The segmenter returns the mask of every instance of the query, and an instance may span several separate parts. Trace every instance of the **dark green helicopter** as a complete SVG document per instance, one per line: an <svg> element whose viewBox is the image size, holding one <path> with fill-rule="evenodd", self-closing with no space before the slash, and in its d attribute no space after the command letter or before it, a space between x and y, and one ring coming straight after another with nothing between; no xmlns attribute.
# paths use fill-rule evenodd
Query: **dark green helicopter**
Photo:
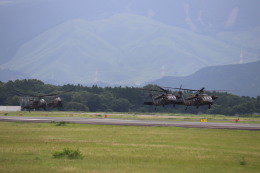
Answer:
<svg viewBox="0 0 260 173"><path fill-rule="evenodd" d="M210 109L214 102L218 97L213 95L211 96L204 93L204 91L206 91L204 87L198 90L192 89L186 89L181 86L179 88L167 87L162 87L156 86L159 88L157 89L147 89L145 90L163 92L163 94L158 95L154 96L153 94L150 94L152 101L148 102L144 102L144 105L154 105L156 110L156 106L163 106L171 104L174 106L177 105L183 105L187 107L185 109L186 111L189 106L194 106L197 108L199 108L201 106L208 105L209 110ZM195 92L197 93L193 94L186 98L184 98L183 93L183 91L188 91ZM168 92L170 91L163 88L178 90L179 90L177 95L171 94ZM213 90L216 91L223 91L221 90Z"/></svg>
<svg viewBox="0 0 260 173"><path fill-rule="evenodd" d="M42 109L45 110L55 108L60 108L63 106L62 103L61 98L57 95L59 95L66 92L55 93L51 94L38 94L40 95L34 94L27 94L21 93L16 91L16 92L19 97L19 102L22 108L22 110L29 110L27 111L34 110L38 110ZM47 100L49 101L46 101Z"/></svg>
<svg viewBox="0 0 260 173"><path fill-rule="evenodd" d="M152 101L146 102L144 102L144 105L151 105L155 106L155 111L157 106L163 106L173 104L171 105L175 106L175 103L177 99L175 95L169 93L169 90L167 90L161 87L157 86L157 89L145 89L143 90L148 90L150 92L159 92L163 94L157 94L155 95L150 93L149 96L151 97Z"/></svg>
<svg viewBox="0 0 260 173"><path fill-rule="evenodd" d="M185 110L186 108L187 110L188 106L194 106L197 108L199 108L201 106L208 105L208 109L210 109L214 102L218 97L219 96L209 95L205 94L204 91L223 91L221 90L205 90L205 87L201 87L203 88L197 90L193 89L187 89L180 87L181 88L164 87L165 88L176 89L180 90L178 91L178 95L175 97L177 98L175 104L182 105L186 106ZM184 98L182 90L183 91L188 91L195 92L197 93L193 94L186 98Z"/></svg>

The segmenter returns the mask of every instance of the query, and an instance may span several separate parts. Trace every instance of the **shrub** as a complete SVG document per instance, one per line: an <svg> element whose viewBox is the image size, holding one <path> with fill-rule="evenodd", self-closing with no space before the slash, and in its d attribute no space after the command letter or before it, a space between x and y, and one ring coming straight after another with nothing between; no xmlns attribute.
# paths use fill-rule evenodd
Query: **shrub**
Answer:
<svg viewBox="0 0 260 173"><path fill-rule="evenodd" d="M62 122L64 121L60 122L58 122L57 121L56 126L65 126L66 124L66 122Z"/></svg>
<svg viewBox="0 0 260 173"><path fill-rule="evenodd" d="M77 148L77 150L73 150L68 148L64 148L63 151L57 151L53 153L53 157L56 158L61 158L76 159L83 159L83 155L81 153Z"/></svg>
<svg viewBox="0 0 260 173"><path fill-rule="evenodd" d="M243 156L241 162L240 160L240 165L246 165L246 162Z"/></svg>

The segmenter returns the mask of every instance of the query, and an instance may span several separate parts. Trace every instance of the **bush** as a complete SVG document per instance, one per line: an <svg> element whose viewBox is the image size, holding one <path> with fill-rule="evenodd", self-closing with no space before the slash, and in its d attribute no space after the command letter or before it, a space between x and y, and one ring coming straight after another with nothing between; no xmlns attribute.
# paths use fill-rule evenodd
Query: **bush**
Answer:
<svg viewBox="0 0 260 173"><path fill-rule="evenodd" d="M243 156L241 162L240 160L240 165L244 166L245 165L247 164Z"/></svg>
<svg viewBox="0 0 260 173"><path fill-rule="evenodd" d="M63 151L57 151L53 153L53 157L56 158L61 158L76 159L83 159L83 155L81 153L78 149L76 150L72 150L68 148L64 148Z"/></svg>
<svg viewBox="0 0 260 173"><path fill-rule="evenodd" d="M68 123L61 121L63 122L56 122L56 126L64 126Z"/></svg>

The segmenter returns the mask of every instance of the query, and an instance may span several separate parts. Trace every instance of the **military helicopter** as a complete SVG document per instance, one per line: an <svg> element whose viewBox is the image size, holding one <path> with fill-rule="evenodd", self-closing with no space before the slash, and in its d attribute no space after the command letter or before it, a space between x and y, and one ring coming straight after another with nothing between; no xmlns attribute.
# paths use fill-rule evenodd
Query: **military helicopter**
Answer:
<svg viewBox="0 0 260 173"><path fill-rule="evenodd" d="M23 110L39 110L41 109L46 110L49 108L61 108L62 106L61 98L58 95L62 94L60 93L48 94L40 95L30 94L26 94L20 93L16 91L17 95L19 95L19 101L21 106ZM48 101L49 100L50 100L48 104L46 101L46 97Z"/></svg>
<svg viewBox="0 0 260 173"><path fill-rule="evenodd" d="M47 104L47 107L50 108L59 108L63 106L61 100L61 98L56 95L57 96L54 96L51 102Z"/></svg>
<svg viewBox="0 0 260 173"><path fill-rule="evenodd" d="M155 95L154 95L150 93L149 95L152 99L152 101L146 102L144 102L144 105L151 105L155 106L155 111L157 106L163 106L171 104L173 104L173 106L175 106L176 96L172 94L169 93L169 91L161 87L157 86L159 88L157 89L145 89L143 90L148 90L149 92L153 91L158 92L163 92L163 94Z"/></svg>
<svg viewBox="0 0 260 173"><path fill-rule="evenodd" d="M214 100L215 100L219 97L217 96L212 96L205 94L204 95L204 91L206 91L204 87L198 90L190 89L185 89L181 87L180 88L164 87L165 88L175 89L179 89L178 95L175 97L177 98L175 102L175 104L184 105L186 106L185 110L187 110L188 106L195 106L197 108L204 105L208 105L208 109L210 109L213 104ZM198 93L188 96L190 97L184 98L182 90L183 91L189 91L196 92ZM219 90L217 91L221 91L223 90ZM208 89L207 91L209 91ZM215 89L214 91L216 91Z"/></svg>

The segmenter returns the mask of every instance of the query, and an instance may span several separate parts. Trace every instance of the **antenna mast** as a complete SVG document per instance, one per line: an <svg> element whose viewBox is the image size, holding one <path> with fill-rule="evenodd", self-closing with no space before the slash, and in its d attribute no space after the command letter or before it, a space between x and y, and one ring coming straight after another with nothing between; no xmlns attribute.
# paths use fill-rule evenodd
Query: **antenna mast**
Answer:
<svg viewBox="0 0 260 173"><path fill-rule="evenodd" d="M164 77L165 75L165 67L166 66L162 65L161 70L161 77Z"/></svg>
<svg viewBox="0 0 260 173"><path fill-rule="evenodd" d="M244 58L242 48L240 51L240 59L239 63L242 64L244 63Z"/></svg>

